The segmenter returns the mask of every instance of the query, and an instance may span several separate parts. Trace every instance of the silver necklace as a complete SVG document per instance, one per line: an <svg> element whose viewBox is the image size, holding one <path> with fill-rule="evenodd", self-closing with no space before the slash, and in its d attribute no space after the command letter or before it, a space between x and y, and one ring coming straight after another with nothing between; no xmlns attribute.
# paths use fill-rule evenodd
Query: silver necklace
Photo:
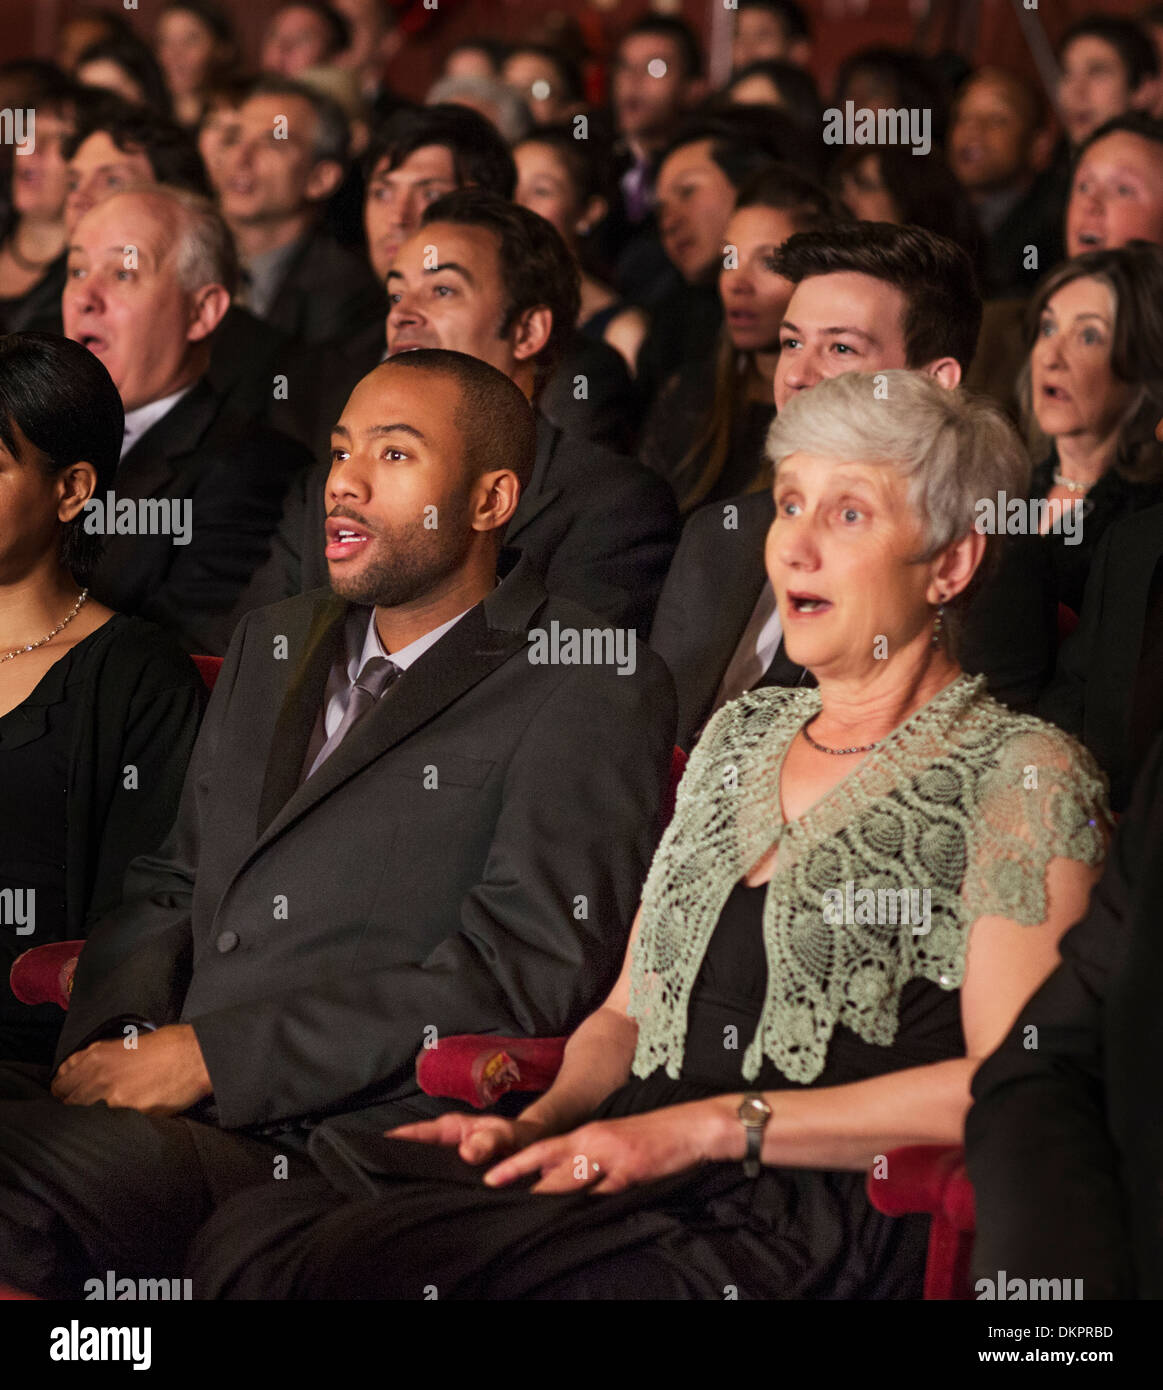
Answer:
<svg viewBox="0 0 1163 1390"><path fill-rule="evenodd" d="M866 745L843 748L831 748L821 744L812 738L806 724L802 730L804 736L809 745L818 751L832 755L845 755L870 751L876 748L882 740Z"/></svg>
<svg viewBox="0 0 1163 1390"><path fill-rule="evenodd" d="M1072 494L1085 494L1095 484L1078 482L1068 479L1056 470L1053 474L1053 484L1064 488Z"/></svg>
<svg viewBox="0 0 1163 1390"><path fill-rule="evenodd" d="M62 622L45 636L35 642L13 649L6 653L0 655L0 663L8 661L22 654L43 646L67 626L76 616L87 599L88 593L87 587L80 594L72 609Z"/></svg>

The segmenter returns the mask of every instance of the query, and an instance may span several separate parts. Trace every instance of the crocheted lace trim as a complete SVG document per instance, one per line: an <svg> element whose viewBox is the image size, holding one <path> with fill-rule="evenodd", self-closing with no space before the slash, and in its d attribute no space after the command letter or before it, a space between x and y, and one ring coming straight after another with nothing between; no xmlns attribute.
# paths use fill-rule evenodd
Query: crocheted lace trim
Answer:
<svg viewBox="0 0 1163 1390"><path fill-rule="evenodd" d="M984 678L961 675L881 742L848 776L790 826L783 822L778 789L784 756L798 730L820 710L819 691L764 688L721 708L695 748L678 790L676 811L656 853L644 889L640 933L632 958L630 1009L639 1029L632 1072L643 1078L662 1065L672 1079L680 1076L691 991L724 904L735 885L775 845L779 853L764 903L763 928L768 971L766 997L755 1035L743 1055L742 1076L753 1081L765 1056L791 1081L810 1083L821 1073L834 1028L842 1023L870 1044L890 1045L896 1036L901 990L918 976L951 990L962 984L969 928L980 916L999 915L1029 926L1046 918L1045 867L1057 855L1095 866L1102 862L1109 819L1106 780L1085 748L1043 720L1010 712L986 694ZM928 889L928 930L917 932L918 918L868 923L869 915L896 918L891 904L917 903ZM859 889L872 889L887 912L851 911Z"/></svg>

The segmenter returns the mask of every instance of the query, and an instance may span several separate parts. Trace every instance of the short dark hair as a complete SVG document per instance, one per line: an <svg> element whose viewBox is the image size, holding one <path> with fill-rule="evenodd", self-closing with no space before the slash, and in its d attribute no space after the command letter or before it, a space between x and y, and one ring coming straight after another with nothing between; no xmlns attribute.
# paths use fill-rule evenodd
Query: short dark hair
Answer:
<svg viewBox="0 0 1163 1390"><path fill-rule="evenodd" d="M1075 156L1075 167L1086 151L1096 142L1110 135L1118 133L1128 133L1163 146L1163 121L1142 112L1128 112L1107 121L1097 128L1080 143Z"/></svg>
<svg viewBox="0 0 1163 1390"><path fill-rule="evenodd" d="M82 460L90 462L97 473L96 496L113 487L123 437L124 414L120 396L106 368L91 352L70 339L51 334L29 332L0 336L0 438L11 454L23 463L16 439L16 428L46 459L50 476ZM81 584L86 583L102 553L103 537L83 530L84 511L62 529L60 561Z"/></svg>
<svg viewBox="0 0 1163 1390"><path fill-rule="evenodd" d="M1144 80L1159 75L1159 59L1153 43L1143 30L1133 20L1096 14L1082 18L1067 29L1058 46L1058 53L1060 58L1071 43L1082 37L1092 37L1104 42L1117 52L1126 72L1129 91L1134 91Z"/></svg>
<svg viewBox="0 0 1163 1390"><path fill-rule="evenodd" d="M161 69L150 47L133 33L104 38L92 44L81 53L77 62L77 71L87 63L99 61L116 63L142 89L145 105L153 112L167 118L172 115L172 106L167 85Z"/></svg>
<svg viewBox="0 0 1163 1390"><path fill-rule="evenodd" d="M710 156L736 189L759 169L788 154L766 128L766 122L760 124L746 108L732 108L715 115L696 116L684 120L675 134L659 154L656 167L660 170L665 162L682 147L710 140Z"/></svg>
<svg viewBox="0 0 1163 1390"><path fill-rule="evenodd" d="M425 371L457 380L461 398L452 419L463 437L467 479L473 481L488 472L511 468L525 489L531 477L536 454L536 426L534 413L523 392L507 375L481 359L465 353L443 349L420 349L391 357L376 370L390 367Z"/></svg>
<svg viewBox="0 0 1163 1390"><path fill-rule="evenodd" d="M703 57L701 47L694 31L686 21L675 16L656 14L646 14L626 28L618 38L617 49L621 47L627 39L646 34L673 40L681 56L685 78L699 78L703 71Z"/></svg>
<svg viewBox="0 0 1163 1390"><path fill-rule="evenodd" d="M907 367L918 368L941 357L953 357L967 373L974 355L982 317L982 304L969 255L952 241L923 229L886 223L859 222L829 230L799 233L789 239L774 257L774 269L796 284L814 276L845 272L864 274L898 288L907 300L903 326Z"/></svg>
<svg viewBox="0 0 1163 1390"><path fill-rule="evenodd" d="M460 186L476 185L506 198L512 198L516 183L516 168L508 148L491 122L474 110L452 103L420 107L405 107L395 112L373 131L363 162L365 177L369 182L381 160L387 157L389 171L395 170L418 149L432 145L447 147L451 153L455 175Z"/></svg>
<svg viewBox="0 0 1163 1390"><path fill-rule="evenodd" d="M514 150L529 144L539 144L554 150L565 167L579 202L583 204L590 198L596 196L612 199L614 191L614 162L613 145L604 132L592 125L585 140L577 138L572 121L537 126L513 145Z"/></svg>
<svg viewBox="0 0 1163 1390"><path fill-rule="evenodd" d="M781 60L766 59L753 62L733 73L726 86L727 93L740 82L755 76L766 77L778 91L783 101L782 107L795 122L818 135L821 117L821 106L817 86L811 74L795 64Z"/></svg>
<svg viewBox="0 0 1163 1390"><path fill-rule="evenodd" d="M305 9L309 11L322 21L328 31L328 47L324 56L329 59L346 50L351 45L351 27L346 17L339 13L323 0L285 0L273 11L272 18L290 8Z"/></svg>
<svg viewBox="0 0 1163 1390"><path fill-rule="evenodd" d="M547 343L535 359L538 388L556 366L574 330L580 309L580 278L575 262L559 233L545 218L494 193L478 188L467 188L441 196L425 209L421 226L441 222L487 229L498 237L498 264L505 296L505 313L498 335L505 336L523 313L539 305L550 308L553 326Z"/></svg>
<svg viewBox="0 0 1163 1390"><path fill-rule="evenodd" d="M741 13L746 10L763 10L773 15L780 20L786 37L790 41L810 39L810 29L807 15L800 5L793 0L737 0L737 10Z"/></svg>
<svg viewBox="0 0 1163 1390"><path fill-rule="evenodd" d="M254 97L268 96L297 98L311 105L316 121L313 155L316 162L332 161L344 164L348 158L350 135L348 120L341 106L329 96L304 83L275 74L265 74L256 79L245 94L242 104Z"/></svg>
<svg viewBox="0 0 1163 1390"><path fill-rule="evenodd" d="M752 207L764 207L788 213L798 232L833 226L851 220L843 206L826 188L793 166L781 162L766 166L753 175L740 187L735 207L736 211Z"/></svg>
<svg viewBox="0 0 1163 1390"><path fill-rule="evenodd" d="M93 135L100 133L108 135L115 147L123 153L144 153L157 182L184 189L206 197L212 196L205 168L193 137L175 122L161 117L148 109L129 103L110 92L80 111L74 133L63 142L63 154L66 159L72 159L82 144Z"/></svg>

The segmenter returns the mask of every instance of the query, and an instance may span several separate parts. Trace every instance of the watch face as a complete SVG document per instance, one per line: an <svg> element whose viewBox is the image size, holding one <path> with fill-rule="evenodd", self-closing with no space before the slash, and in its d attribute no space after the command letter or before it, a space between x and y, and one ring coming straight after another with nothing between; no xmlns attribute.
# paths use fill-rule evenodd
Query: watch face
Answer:
<svg viewBox="0 0 1163 1390"><path fill-rule="evenodd" d="M746 1125L760 1125L771 1116L771 1108L761 1099L757 1097L746 1097L740 1106L738 1113L740 1120Z"/></svg>

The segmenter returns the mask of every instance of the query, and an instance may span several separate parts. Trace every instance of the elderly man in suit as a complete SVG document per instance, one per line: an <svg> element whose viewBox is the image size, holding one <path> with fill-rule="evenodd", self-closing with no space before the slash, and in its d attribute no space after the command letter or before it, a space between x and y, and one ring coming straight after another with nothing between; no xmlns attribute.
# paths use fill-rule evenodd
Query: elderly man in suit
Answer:
<svg viewBox="0 0 1163 1390"><path fill-rule="evenodd" d="M114 494L92 500L85 526L108 537L91 588L95 596L117 610L145 617L168 627L190 651L221 654L215 631L267 551L290 478L311 460L304 448L285 436L232 413L206 379L214 335L228 309L238 268L228 229L210 203L188 192L160 187L146 187L109 196L83 215L71 233L62 312L66 335L91 350L107 368L121 396L127 423Z"/></svg>
<svg viewBox="0 0 1163 1390"><path fill-rule="evenodd" d="M644 650L616 666L610 644L590 642L588 663L534 658L545 631L600 634L600 622L580 606L550 598L522 556L498 555L500 536L534 464L534 419L520 391L493 367L459 353L425 352L379 367L356 388L334 432L326 530L331 587L250 615L233 639L192 760L177 821L163 848L131 866L123 904L95 928L82 956L51 1091L30 1068L0 1068L0 1276L35 1293L68 1294L95 1271L145 1277L180 1268L187 1242L222 1197L251 1184L310 1175L313 1157L344 1140L452 1107L418 1094L414 1059L423 1045L463 1031L555 1036L572 1030L613 984L655 842L673 742L674 692L662 662Z"/></svg>

